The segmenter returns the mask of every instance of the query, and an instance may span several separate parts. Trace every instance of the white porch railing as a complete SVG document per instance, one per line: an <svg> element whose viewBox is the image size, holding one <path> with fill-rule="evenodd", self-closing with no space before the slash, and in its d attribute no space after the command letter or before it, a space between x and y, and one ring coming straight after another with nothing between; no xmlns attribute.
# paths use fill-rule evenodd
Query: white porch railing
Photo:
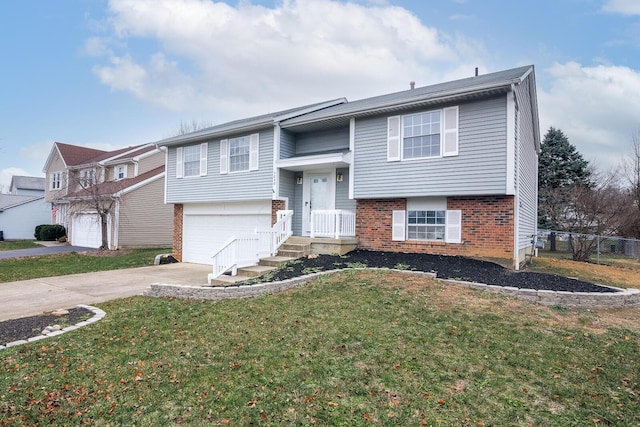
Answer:
<svg viewBox="0 0 640 427"><path fill-rule="evenodd" d="M293 211L277 211L277 222L268 230L257 230L252 234L237 236L233 236L216 252L212 255L213 263L213 269L212 273L208 275L208 283L227 272L231 271L231 275L235 276L237 273L237 269L258 264L260 258L275 255L278 249L292 234L292 223Z"/></svg>
<svg viewBox="0 0 640 427"><path fill-rule="evenodd" d="M310 238L321 237L337 238L346 237L355 237L355 213L347 210L313 210L311 213L310 229Z"/></svg>

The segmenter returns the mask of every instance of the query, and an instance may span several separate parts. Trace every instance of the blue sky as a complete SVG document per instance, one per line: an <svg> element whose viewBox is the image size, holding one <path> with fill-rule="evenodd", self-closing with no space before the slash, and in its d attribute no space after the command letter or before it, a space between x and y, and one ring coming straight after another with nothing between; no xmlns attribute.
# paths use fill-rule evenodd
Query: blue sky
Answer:
<svg viewBox="0 0 640 427"><path fill-rule="evenodd" d="M42 176L42 168L54 141L110 149L159 140L174 134L181 121L211 124L343 96L351 100L407 89L412 79L419 86L472 75L476 66L484 73L530 64L535 64L542 135L551 126L562 129L583 156L602 170L619 164L623 156L631 154L632 134L640 129L640 0L541 0L537 1L467 0L363 0L350 2L326 0L255 1L163 0L23 0L0 2L0 50L2 54L0 110L0 186L7 188L12 174Z"/></svg>

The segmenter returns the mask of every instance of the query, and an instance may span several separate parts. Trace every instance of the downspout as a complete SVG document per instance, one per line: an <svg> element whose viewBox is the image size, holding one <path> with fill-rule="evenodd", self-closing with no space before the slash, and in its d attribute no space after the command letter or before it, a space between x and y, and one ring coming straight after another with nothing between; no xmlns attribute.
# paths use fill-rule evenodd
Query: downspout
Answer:
<svg viewBox="0 0 640 427"><path fill-rule="evenodd" d="M514 162L514 233L514 239L513 243L514 247L514 266L515 270L519 270L520 266L519 253L520 214L519 216L520 209L519 176L518 161L518 149L519 141L518 139L519 133L517 128L520 124L517 118L519 109L517 100L515 84L511 83L511 89L514 103L513 104L513 108L514 108L512 120L514 120L513 133L514 149L512 161Z"/></svg>
<svg viewBox="0 0 640 427"><path fill-rule="evenodd" d="M116 199L114 213L114 223L112 228L113 240L112 245L113 249L118 249L119 241L119 218L120 200L118 196Z"/></svg>

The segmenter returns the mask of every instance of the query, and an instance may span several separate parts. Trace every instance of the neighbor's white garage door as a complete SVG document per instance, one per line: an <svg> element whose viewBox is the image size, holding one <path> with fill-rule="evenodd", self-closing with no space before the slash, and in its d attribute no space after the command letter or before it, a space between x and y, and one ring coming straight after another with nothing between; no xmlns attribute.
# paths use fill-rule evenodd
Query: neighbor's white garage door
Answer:
<svg viewBox="0 0 640 427"><path fill-rule="evenodd" d="M253 202L241 204L220 204L205 206L184 206L183 231L183 262L188 262L208 265L212 263L211 255L225 243L232 235L237 235L253 233L255 229L268 229L271 225L270 201L267 205Z"/></svg>
<svg viewBox="0 0 640 427"><path fill-rule="evenodd" d="M90 213L73 214L71 236L71 241L72 245L77 246L93 248L98 248L101 246L102 240L100 220L98 214ZM108 223L108 233L110 236L110 220Z"/></svg>

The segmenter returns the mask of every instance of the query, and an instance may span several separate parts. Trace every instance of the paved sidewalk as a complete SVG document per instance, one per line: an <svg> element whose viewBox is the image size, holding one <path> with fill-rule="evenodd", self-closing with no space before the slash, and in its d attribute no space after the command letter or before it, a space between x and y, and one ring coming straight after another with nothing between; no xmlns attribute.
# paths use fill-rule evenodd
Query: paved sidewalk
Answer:
<svg viewBox="0 0 640 427"><path fill-rule="evenodd" d="M154 283L189 285L206 285L207 276L211 271L211 266L185 263L170 264L136 268L33 279L23 281L0 283L0 321L40 314L59 308L71 308L79 304L91 305L106 301L140 294Z"/></svg>

